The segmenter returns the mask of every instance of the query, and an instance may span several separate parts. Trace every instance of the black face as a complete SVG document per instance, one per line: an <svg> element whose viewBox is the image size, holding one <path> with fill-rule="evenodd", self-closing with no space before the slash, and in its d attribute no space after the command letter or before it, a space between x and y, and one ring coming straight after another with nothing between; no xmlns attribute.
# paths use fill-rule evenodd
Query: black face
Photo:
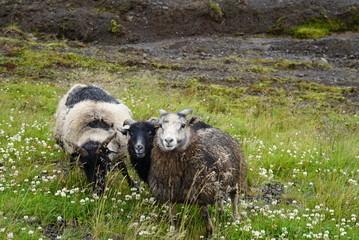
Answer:
<svg viewBox="0 0 359 240"><path fill-rule="evenodd" d="M93 188L94 192L98 194L102 194L104 190L105 186L105 178L107 170L107 167L110 162L109 156L110 152L106 147L103 151L101 151L97 154L96 152L100 145L100 142L95 142L89 141L81 147L88 152L88 156L83 157L85 156L77 155L77 157L81 166L84 170L86 175L89 182L93 184Z"/></svg>
<svg viewBox="0 0 359 240"><path fill-rule="evenodd" d="M129 142L132 146L138 158L144 158L148 153L149 155L151 150L154 136L156 132L156 128L150 123L145 121L143 122L136 122L132 124L131 125L128 132L130 137Z"/></svg>

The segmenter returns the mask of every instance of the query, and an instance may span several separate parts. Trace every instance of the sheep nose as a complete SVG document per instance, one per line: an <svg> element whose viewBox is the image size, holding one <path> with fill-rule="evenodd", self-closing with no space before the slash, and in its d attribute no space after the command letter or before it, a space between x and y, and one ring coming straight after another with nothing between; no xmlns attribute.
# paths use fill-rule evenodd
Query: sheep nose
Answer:
<svg viewBox="0 0 359 240"><path fill-rule="evenodd" d="M142 145L137 145L135 146L136 150L138 150L139 151L144 149L144 146Z"/></svg>
<svg viewBox="0 0 359 240"><path fill-rule="evenodd" d="M166 143L169 144L175 140L171 137L166 137L168 138L165 138Z"/></svg>

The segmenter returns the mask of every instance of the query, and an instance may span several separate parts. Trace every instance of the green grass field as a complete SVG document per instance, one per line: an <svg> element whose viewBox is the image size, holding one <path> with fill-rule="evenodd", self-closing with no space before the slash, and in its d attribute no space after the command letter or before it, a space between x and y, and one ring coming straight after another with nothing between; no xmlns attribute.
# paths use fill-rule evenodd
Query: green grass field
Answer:
<svg viewBox="0 0 359 240"><path fill-rule="evenodd" d="M114 96L123 100L132 110L136 120L145 120L152 116L158 116L157 110L162 108L172 112L190 108L205 121L228 132L241 143L248 163L248 175L253 188L262 188L268 183L280 182L284 187L284 195L277 201L267 202L259 198L243 198L240 203L241 221L233 223L229 201L225 206L226 212L224 216L219 215L217 206L211 206L210 211L214 226L213 239L359 239L359 185L359 117L344 97L347 89L315 83L297 82L299 91L289 92L279 87L269 88L266 79L249 89L234 89L229 87L206 85L194 77L179 87L170 86L157 74L148 69L121 65L127 58L126 54L118 53L115 60L105 58L100 50L69 46L66 41L41 42L29 39L21 35L17 37L0 37L0 45L8 52L0 57L0 239L203 239L205 228L196 206L178 205L180 224L175 230L169 223L167 207L157 204L144 184L141 192L132 191L118 172L108 174L108 186L103 196L94 196L80 168L69 170L69 160L55 143L52 133L55 121L53 116L60 98L75 83L95 83L105 88ZM254 88L264 94L250 94ZM130 174L138 180L132 169ZM171 71L169 67L160 71Z"/></svg>

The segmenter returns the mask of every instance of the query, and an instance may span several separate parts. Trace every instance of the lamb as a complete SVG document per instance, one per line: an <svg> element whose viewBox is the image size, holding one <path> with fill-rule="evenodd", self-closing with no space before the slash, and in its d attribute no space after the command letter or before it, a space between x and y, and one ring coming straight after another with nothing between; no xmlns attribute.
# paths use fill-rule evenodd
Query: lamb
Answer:
<svg viewBox="0 0 359 240"><path fill-rule="evenodd" d="M86 175L88 180L92 185L94 192L98 194L102 194L105 187L105 177L110 164L118 161L119 166L131 187L135 185L128 173L124 160L127 154L127 137L121 134L116 133L122 129L123 124L126 119L131 119L132 114L129 108L119 100L114 98L107 92L101 88L94 85L77 84L70 89L60 101L55 115L56 119L56 123L54 131L54 137L57 142L63 149L66 153L70 154L70 162L72 166L78 160Z"/></svg>
<svg viewBox="0 0 359 240"><path fill-rule="evenodd" d="M147 121L143 121L137 122L131 119L127 119L124 123L124 128L122 131L123 134L129 135L128 146L128 152L130 157L131 163L141 180L148 184L148 175L150 170L151 162L151 151L155 134L157 129L151 122L151 120Z"/></svg>
<svg viewBox="0 0 359 240"><path fill-rule="evenodd" d="M186 116L193 112L190 108L177 113L169 113L164 110L158 110L161 115L158 121L159 127L155 136L151 156L152 160L148 180L150 190L153 196L160 202L170 204L172 216L173 214L173 204L178 203L198 204L201 208L201 216L206 224L206 233L209 237L213 231L213 227L209 216L208 205L215 203L228 193L232 201L233 213L235 219L239 218L238 211L238 200L240 192L245 192L247 187L246 164L243 153L239 144L235 139L225 132L200 121L198 117L193 117L187 121Z"/></svg>

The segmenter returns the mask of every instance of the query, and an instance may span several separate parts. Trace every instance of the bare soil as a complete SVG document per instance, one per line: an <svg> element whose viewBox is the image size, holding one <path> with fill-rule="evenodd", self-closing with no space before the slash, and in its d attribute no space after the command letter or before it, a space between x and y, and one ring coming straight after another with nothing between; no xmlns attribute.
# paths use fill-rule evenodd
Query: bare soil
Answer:
<svg viewBox="0 0 359 240"><path fill-rule="evenodd" d="M264 35L245 37L226 37L220 36L179 38L154 42L122 45L121 50L132 56L138 56L126 63L130 65L139 65L143 67L149 67L155 63L165 66L173 71L152 70L163 76L167 83L178 82L194 77L206 84L216 84L234 87L247 87L264 79L291 79L285 83L287 91L295 90L295 83L299 81L314 82L329 86L338 86L349 89L346 95L347 100L355 105L359 104L359 33L348 33L350 32L319 39L311 40L298 40L288 37L268 37ZM281 68L276 65L288 61L288 65ZM271 71L273 67L276 71Z"/></svg>

